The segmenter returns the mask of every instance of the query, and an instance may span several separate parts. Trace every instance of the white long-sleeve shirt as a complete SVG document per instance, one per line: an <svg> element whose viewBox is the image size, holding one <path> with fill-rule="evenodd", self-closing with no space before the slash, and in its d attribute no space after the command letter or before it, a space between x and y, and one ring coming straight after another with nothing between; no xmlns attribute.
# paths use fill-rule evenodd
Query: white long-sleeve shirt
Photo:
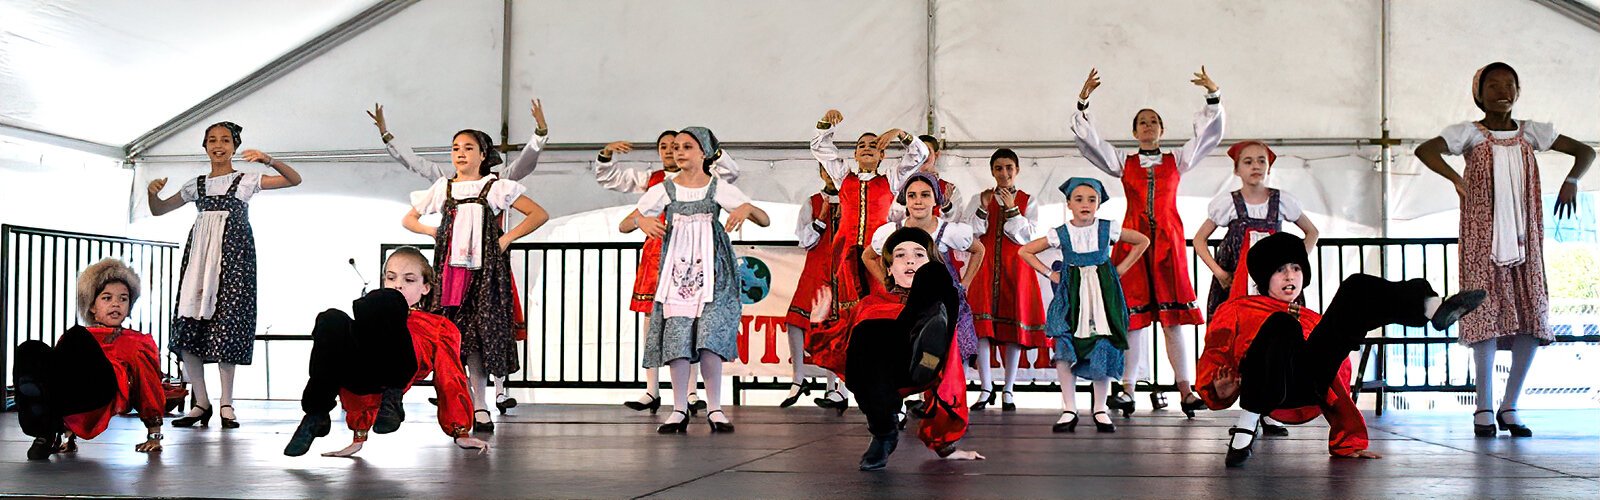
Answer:
<svg viewBox="0 0 1600 500"><path fill-rule="evenodd" d="M808 250L814 248L820 241L823 234L827 229L827 221L816 220L813 216L814 209L811 205L813 198L808 197L806 205L799 208L796 226L796 236L800 247ZM823 194L823 203L837 204L839 200L837 195L829 195Z"/></svg>
<svg viewBox="0 0 1600 500"><path fill-rule="evenodd" d="M646 191L650 177L656 168L625 168L618 166L615 157L607 161L597 157L592 166L598 184L605 189L625 193L642 193ZM711 173L715 175L723 182L729 184L735 183L739 176L739 165L725 149L722 156L715 160L711 168ZM670 180L677 174L670 172L665 175L665 180Z"/></svg>
<svg viewBox="0 0 1600 500"><path fill-rule="evenodd" d="M392 137L384 146L389 155L408 169L430 181L455 176L455 167L449 162L440 163L428 160L416 154L412 148L397 137ZM548 142L548 135L538 135L536 131L530 138L525 147L510 164L503 168L500 177L507 180L518 181L535 171L541 151Z"/></svg>
<svg viewBox="0 0 1600 500"><path fill-rule="evenodd" d="M1221 104L1220 92L1207 94L1208 104L1194 117L1194 136L1174 153L1179 173L1186 173L1221 143L1224 135L1225 111ZM1080 101L1080 109L1074 113L1072 127L1075 141L1081 153L1093 165L1109 175L1120 178L1123 173L1126 155L1099 135L1092 115L1087 110L1087 101ZM1160 163L1161 154L1139 154L1141 166L1150 167ZM1218 100L1214 105L1210 100Z"/></svg>
<svg viewBox="0 0 1600 500"><path fill-rule="evenodd" d="M823 129L819 128L810 144L810 149L813 156L822 165L837 187L841 186L845 176L850 173L845 160L840 155L833 141L834 127ZM902 142L906 150L897 166L885 172L880 163L879 172L886 176L893 194L897 195L905 179L916 172L930 154L926 144L913 137L907 142ZM878 174L856 172L857 177L862 181L870 180Z"/></svg>
<svg viewBox="0 0 1600 500"><path fill-rule="evenodd" d="M1033 240L1035 229L1038 225L1038 210L1037 197L1030 195L1026 206L1021 214L1007 218L1002 227L1003 234L1013 242L1019 245L1024 245ZM982 235L987 234L988 224L988 214L983 199L984 194L993 190L987 190L974 196L968 205L969 211L963 216L976 234Z"/></svg>

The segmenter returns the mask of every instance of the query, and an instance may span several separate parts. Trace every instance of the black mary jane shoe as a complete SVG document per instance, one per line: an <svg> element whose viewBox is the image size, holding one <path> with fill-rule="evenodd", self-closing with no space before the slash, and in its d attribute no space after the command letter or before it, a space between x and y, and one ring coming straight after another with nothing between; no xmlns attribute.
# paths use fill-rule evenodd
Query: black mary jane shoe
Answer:
<svg viewBox="0 0 1600 500"><path fill-rule="evenodd" d="M635 411L644 411L648 410L651 414L656 414L661 406L661 400L658 396L647 393L645 395L649 397L649 402L645 403L636 400L624 402L624 406Z"/></svg>
<svg viewBox="0 0 1600 500"><path fill-rule="evenodd" d="M707 403L703 400L702 400L697 397L693 397L688 406L691 414L700 410L703 410L707 408Z"/></svg>
<svg viewBox="0 0 1600 500"><path fill-rule="evenodd" d="M894 452L898 442L898 431L884 436L874 436L868 448L861 458L859 465L859 471L874 471L886 468L889 456Z"/></svg>
<svg viewBox="0 0 1600 500"><path fill-rule="evenodd" d="M684 419L678 422L672 423L664 423L659 425L657 429L658 434L683 434L687 432L687 428L689 415L685 411L675 410L672 412L684 415Z"/></svg>
<svg viewBox="0 0 1600 500"><path fill-rule="evenodd" d="M1475 437L1494 437L1497 435L1496 424L1473 424ZM1478 414L1492 413L1492 410L1486 410L1479 410L1473 413L1474 420Z"/></svg>
<svg viewBox="0 0 1600 500"><path fill-rule="evenodd" d="M508 409L514 408L518 406L518 401L514 398L509 398L509 397L495 403L495 404L500 415L506 415Z"/></svg>
<svg viewBox="0 0 1600 500"><path fill-rule="evenodd" d="M1014 401L1014 395L1011 391L1006 391L1002 394L1006 397L1002 397L1002 410L1007 412L1016 411L1017 407ZM1013 401L1006 401L1006 399L1010 399Z"/></svg>
<svg viewBox="0 0 1600 500"><path fill-rule="evenodd" d="M1111 409L1121 412L1124 418L1130 417L1135 411L1135 404L1133 399L1129 393L1121 391L1106 397L1106 405Z"/></svg>
<svg viewBox="0 0 1600 500"><path fill-rule="evenodd" d="M1253 447L1256 441L1255 432L1253 429L1246 429L1235 427L1229 428L1229 441L1225 461L1226 467L1240 467L1246 460L1250 458L1253 452ZM1232 436L1238 434L1251 434L1252 438L1251 442L1243 448L1234 448L1232 445Z"/></svg>
<svg viewBox="0 0 1600 500"><path fill-rule="evenodd" d="M226 429L235 429L241 427L237 419L224 416L220 416L221 428ZM233 409L233 405L221 405L221 408Z"/></svg>
<svg viewBox="0 0 1600 500"><path fill-rule="evenodd" d="M1180 409L1188 419L1192 419L1196 417L1196 412L1203 409L1207 408L1206 403L1191 391L1190 396L1194 399L1189 399L1180 401Z"/></svg>
<svg viewBox="0 0 1600 500"><path fill-rule="evenodd" d="M1263 421L1261 424L1262 436L1285 437L1289 435L1288 429L1286 426L1270 423Z"/></svg>
<svg viewBox="0 0 1600 500"><path fill-rule="evenodd" d="M1110 422L1104 423L1100 422L1097 418L1093 419L1096 427L1097 432L1104 433L1114 433L1116 429L1115 424ZM1095 415L1106 414L1109 420L1111 415L1105 411L1094 412Z"/></svg>
<svg viewBox="0 0 1600 500"><path fill-rule="evenodd" d="M1064 411L1063 415L1071 414L1073 416L1072 420L1065 422L1057 422L1052 427L1052 433L1075 433L1075 429L1080 420L1075 412L1070 412Z"/></svg>
<svg viewBox="0 0 1600 500"><path fill-rule="evenodd" d="M1530 428L1521 424L1514 424L1508 423L1503 419L1503 415L1510 412L1515 412L1515 409L1505 409L1497 412L1496 419L1499 430L1509 431L1513 437L1532 437L1533 434Z"/></svg>
<svg viewBox="0 0 1600 500"><path fill-rule="evenodd" d="M474 413L473 432L493 433L495 430L495 424L492 420L484 422L480 422L476 421L475 416L478 413L490 414L489 410L475 410Z"/></svg>
<svg viewBox="0 0 1600 500"><path fill-rule="evenodd" d="M792 388L797 388L798 390L781 402L779 406L781 408L788 408L794 405L799 400L802 395L807 395L811 394L811 389L803 384L798 382L794 382L790 384Z"/></svg>
<svg viewBox="0 0 1600 500"><path fill-rule="evenodd" d="M849 402L848 398L844 398L842 394L836 391L829 391L823 397L814 399L814 403L818 406L823 408L836 410L837 415L841 416L849 409ZM836 401L827 397L828 394L839 394L842 399Z"/></svg>
<svg viewBox="0 0 1600 500"><path fill-rule="evenodd" d="M707 420L712 433L733 433L735 430L735 426L730 422L716 422L709 417L713 414L722 413L726 418L726 414L720 409L718 410L713 410L707 413Z"/></svg>
<svg viewBox="0 0 1600 500"><path fill-rule="evenodd" d="M977 401L969 407L969 410L978 411L984 410L990 405L994 404L998 392L991 389L980 390L980 395L987 394L987 397L979 397Z"/></svg>
<svg viewBox="0 0 1600 500"><path fill-rule="evenodd" d="M197 423L204 427L209 427L209 422L213 415L213 409L209 407L204 407L201 414L197 416L187 416L176 418L170 422L172 426L186 428L194 426Z"/></svg>
<svg viewBox="0 0 1600 500"><path fill-rule="evenodd" d="M1483 290L1468 290L1444 299L1435 312L1430 321L1435 330L1443 331L1456 322L1464 315L1472 311L1484 302L1488 294Z"/></svg>
<svg viewBox="0 0 1600 500"><path fill-rule="evenodd" d="M315 415L306 414L292 435L290 440L284 451L285 456L302 456L309 451L314 440L319 437L324 437L328 435L331 429L331 417L327 413Z"/></svg>

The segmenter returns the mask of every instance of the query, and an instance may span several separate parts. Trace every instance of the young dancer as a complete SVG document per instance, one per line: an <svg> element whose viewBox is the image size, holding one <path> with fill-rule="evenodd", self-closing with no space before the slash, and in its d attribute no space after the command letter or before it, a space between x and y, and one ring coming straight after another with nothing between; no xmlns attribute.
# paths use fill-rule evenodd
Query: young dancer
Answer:
<svg viewBox="0 0 1600 500"><path fill-rule="evenodd" d="M1242 296L1251 293L1248 276L1238 276L1238 270L1247 269L1243 262L1250 243L1280 230L1284 221L1296 224L1303 232L1308 254L1315 250L1319 232L1309 218L1304 216L1299 201L1289 193L1266 187L1265 183L1277 156L1264 142L1250 140L1236 143L1227 150L1234 163L1234 174L1242 180L1241 188L1213 199L1208 208L1208 218L1194 234L1193 245L1197 256L1214 274L1208 298L1207 315L1214 313L1218 306L1232 296ZM1227 227L1227 232L1213 257L1208 240L1218 227ZM1235 280L1236 276L1247 279Z"/></svg>
<svg viewBox="0 0 1600 500"><path fill-rule="evenodd" d="M443 431L461 448L488 451L489 444L472 436L472 399L467 390L467 379L459 364L461 335L453 323L441 316L422 311L439 280L429 262L417 248L408 246L397 249L387 258L381 288L351 303L354 317L334 308L319 314L314 328L308 380L300 403L305 414L283 454L296 457L307 453L314 439L329 434L335 396L343 408L354 439L349 446L322 456L351 457L361 450L371 431L381 434L394 432L404 420L403 395L417 382L433 374L433 385L438 395L438 420Z"/></svg>
<svg viewBox="0 0 1600 500"><path fill-rule="evenodd" d="M957 284L958 303L956 333L962 363L976 354L978 342L971 310L967 300L967 290L985 261L986 247L975 238L973 229L970 225L935 215L936 207L949 205L942 196L939 182L935 175L925 172L918 172L906 180L897 197L898 203L907 208L906 217L902 221L886 223L874 231L871 241L872 245L865 250L862 258L874 280L887 283L888 273L883 256L877 252L895 231L903 227L921 229L934 238L936 251L940 254L940 260ZM958 269L954 256L957 251L970 253L972 264Z"/></svg>
<svg viewBox="0 0 1600 500"><path fill-rule="evenodd" d="M1121 289L1120 275L1132 266L1150 245L1149 239L1136 231L1122 229L1112 221L1095 217L1099 207L1108 197L1102 183L1092 178L1072 177L1058 188L1067 196L1068 222L1023 246L1018 256L1037 272L1048 277L1054 285L1054 296L1047 310L1046 334L1053 340L1053 353L1063 398L1063 415L1052 427L1053 432L1074 432L1079 419L1076 410L1076 378L1091 380L1093 418L1098 432L1115 432L1115 427L1107 411L1106 400L1112 382L1122 375L1127 341L1128 310ZM1059 249L1064 257L1052 266L1045 266L1037 254L1051 248ZM1111 247L1118 242L1129 244L1133 249L1118 262L1111 261Z"/></svg>
<svg viewBox="0 0 1600 500"><path fill-rule="evenodd" d="M1186 234L1176 205L1180 178L1221 143L1225 116L1218 87L1202 67L1190 82L1207 90L1205 107L1195 116L1194 137L1173 153L1159 150L1164 128L1161 116L1151 109L1138 110L1133 119L1133 134L1140 144L1136 154L1124 154L1101 137L1088 110L1090 94L1101 84L1096 70L1091 71L1082 88L1072 125L1075 141L1086 160L1108 174L1121 179L1128 202L1122 226L1148 236L1153 241L1150 251L1121 278L1130 313L1130 339L1122 387L1109 404L1127 416L1136 408L1132 396L1136 380L1148 372L1145 365L1150 355L1151 326L1159 322L1165 335L1167 357L1174 371L1174 382L1181 395L1180 408L1190 417L1205 405L1192 393L1194 352L1192 342L1183 334L1181 326L1203 323L1190 280L1184 240ZM1153 390L1150 397L1154 409L1166 407L1164 396ZM1118 262L1128 251L1120 245L1112 254Z"/></svg>
<svg viewBox="0 0 1600 500"><path fill-rule="evenodd" d="M741 312L738 277L733 264L735 257L728 233L738 229L746 219L764 227L769 224L768 216L734 185L719 183L709 169L722 148L711 131L702 127L689 127L675 136L674 155L681 172L670 182L660 183L646 191L636 207L638 215L624 220L620 229L626 232L636 227L663 241L661 273L641 364L646 368L669 366L673 381L674 411L658 428L659 434L685 433L688 425L687 401L691 364L698 362L707 391L708 423L713 432L733 432L735 428L721 408L722 362L737 360L737 336ZM720 210L730 213L725 225L716 222ZM655 216L667 213L665 225Z"/></svg>
<svg viewBox="0 0 1600 500"><path fill-rule="evenodd" d="M905 178L922 166L929 156L926 144L898 128L879 134L867 132L858 136L854 151L856 170L852 173L834 145L834 132L844 116L837 110L829 109L816 124L816 134L810 144L812 155L821 164L840 191L840 225L836 231L832 246L835 253L835 308L841 311L853 307L859 299L884 285L873 281L860 257L870 242L870 232L888 221L896 191L903 183ZM837 374L843 371L847 345L843 341L848 335L842 322L827 323L807 338L807 349L816 365ZM826 396L813 400L818 406L837 410L841 416L848 407L848 394L842 384L835 386L830 376L830 386ZM887 149L895 140L904 145L905 151L896 167L880 174L880 166Z"/></svg>
<svg viewBox="0 0 1600 500"><path fill-rule="evenodd" d="M1511 114L1522 89L1515 69L1497 61L1478 70L1472 80L1472 95L1484 118L1447 127L1442 134L1419 145L1415 152L1419 161L1451 182L1461 199L1459 228L1460 244L1459 276L1462 289L1486 289L1490 298L1482 311L1461 321L1459 341L1474 350L1476 397L1474 432L1481 437L1495 437L1497 428L1516 437L1530 437L1532 432L1516 414L1517 403L1537 348L1555 341L1548 324L1549 301L1543 253L1544 230L1542 193L1536 152L1554 150L1574 157L1574 163L1558 192L1554 213L1558 218L1576 213L1577 184L1597 156L1594 149L1557 132L1551 123L1514 119ZM1493 368L1497 350L1511 350L1512 360L1498 411L1494 411ZM1459 174L1442 159L1442 154L1465 155L1467 167Z"/></svg>
<svg viewBox="0 0 1600 500"><path fill-rule="evenodd" d="M403 166L431 182L454 175L455 170L451 165L429 161L416 154L412 148L388 131L382 105L375 104L374 110L367 113L377 127L388 154ZM512 181L520 181L535 170L541 153L548 141L548 127L540 99L533 99L530 105L530 112L535 121L535 130L523 149L511 163L501 170L500 177ZM508 395L504 374L493 377L496 390L495 404L501 415L519 403ZM513 307L514 336L518 340L526 340L527 326L522 307ZM512 276L512 304L521 304L518 288ZM496 224L503 224L503 220L497 220ZM436 403L431 397L429 402Z"/></svg>
<svg viewBox="0 0 1600 500"><path fill-rule="evenodd" d="M1212 410L1223 410L1238 402L1243 411L1230 433L1225 464L1236 468L1251 456L1261 417L1268 415L1281 422L1299 425L1323 414L1330 425L1329 452L1335 457L1382 458L1367 449L1369 442L1363 417L1350 396L1350 352L1359 349L1368 331L1391 324L1419 327L1430 324L1441 331L1482 303L1486 293L1474 289L1442 300L1424 278L1395 282L1362 273L1345 278L1322 316L1295 303L1312 275L1303 240L1289 233L1277 233L1260 240L1248 250L1248 272L1255 281L1260 295L1240 296L1222 304L1208 325L1205 351L1200 359L1198 392Z"/></svg>
<svg viewBox="0 0 1600 500"><path fill-rule="evenodd" d="M779 406L785 408L794 405L802 394L810 394L810 388L804 385L806 332L810 329L811 303L819 289L832 287L832 278L835 271L834 252L832 246L839 223L839 193L827 171L819 163L818 172L823 184L821 191L810 196L807 205L800 208L796 228L797 241L808 253L786 317L788 338L793 368L790 391ZM837 385L833 373L829 372L827 387ZM827 320L836 322L838 315L830 310Z"/></svg>
<svg viewBox="0 0 1600 500"><path fill-rule="evenodd" d="M603 187L617 192L642 194L655 185L674 178L679 172L672 150L677 131L667 130L658 135L656 150L662 162L661 170L620 168L614 160L615 155L632 152L632 144L626 141L618 141L606 144L600 152L594 165L596 180ZM641 250L629 310L646 315L645 322L653 307L655 291L658 285L661 248L661 239L647 236ZM638 400L625 402L625 406L636 411L649 411L653 414L660 408L659 387L659 368L645 369L647 380L646 392ZM732 156L723 152L714 160L712 171L723 183L734 184L740 171ZM693 373L691 371L689 404L690 412L705 408L705 403L699 400ZM636 213L630 213L627 218L635 217ZM660 222L665 223L664 214Z"/></svg>
<svg viewBox="0 0 1600 500"><path fill-rule="evenodd" d="M26 456L30 460L44 460L53 454L77 452L76 438L93 439L106 429L113 415L135 408L147 430L146 440L134 446L137 452L160 452L165 401L161 383L160 356L152 336L122 326L142 292L140 277L120 260L107 258L87 267L79 276L76 289L77 315L89 327L75 326L67 330L52 347L39 340L28 340L17 347L14 369L18 420L26 435L36 437Z"/></svg>
<svg viewBox="0 0 1600 500"><path fill-rule="evenodd" d="M412 207L402 220L403 227L413 232L435 238L434 268L440 279L440 289L427 308L440 311L461 330L461 356L466 367L474 413L474 431L492 432L494 428L485 393L490 376L502 377L519 369L513 329L515 306L509 259L506 250L512 242L534 231L550 218L543 208L523 194L527 189L517 182L500 178L489 171L502 160L489 135L481 131L469 129L454 134L451 155L455 176L438 180L427 190L410 193ZM497 218L510 208L526 216L519 224L503 234ZM438 228L420 223L420 215L442 213Z"/></svg>
<svg viewBox="0 0 1600 500"><path fill-rule="evenodd" d="M240 172L233 167L233 156L241 141L242 127L231 122L220 122L207 127L203 145L210 163L210 173L186 182L180 192L166 198L159 197L168 179L156 179L148 185L148 203L153 216L163 215L193 201L199 214L186 242L178 289L178 301L168 348L180 356L195 402L186 415L171 422L174 427L208 426L213 410L207 389L204 364L218 363L221 383L220 410L223 429L239 428L232 401L235 366L252 363L257 314L256 248L248 213L249 202L257 192L300 185L301 177L292 167L256 149L242 151L242 159L267 165L280 175Z"/></svg>
<svg viewBox="0 0 1600 500"><path fill-rule="evenodd" d="M855 307L843 312L849 325L846 378L867 418L872 439L858 466L863 471L884 469L898 442L898 415L904 396L924 392L918 438L941 458L953 460L983 460L983 455L956 447L967 430L968 412L964 402L966 384L955 335L957 290L947 267L939 263L934 241L927 232L914 228L900 228L888 237L881 253L888 269L886 289L875 290ZM812 322L821 323L832 306L832 294L826 287L819 290L812 308Z"/></svg>
<svg viewBox="0 0 1600 500"><path fill-rule="evenodd" d="M970 204L968 220L989 252L974 281L974 287L969 295L978 337L977 366L980 379L980 394L970 409L981 410L994 403L996 393L1003 393L1002 410L1015 411L1013 392L1023 350L1046 347L1044 308L1038 282L1017 253L1020 247L1032 240L1038 223L1037 202L1032 196L1016 187L1015 180L1019 172L1020 161L1013 150L1002 148L991 154L990 165L997 186L977 194ZM991 361L993 343L1003 345L1004 388L994 388Z"/></svg>

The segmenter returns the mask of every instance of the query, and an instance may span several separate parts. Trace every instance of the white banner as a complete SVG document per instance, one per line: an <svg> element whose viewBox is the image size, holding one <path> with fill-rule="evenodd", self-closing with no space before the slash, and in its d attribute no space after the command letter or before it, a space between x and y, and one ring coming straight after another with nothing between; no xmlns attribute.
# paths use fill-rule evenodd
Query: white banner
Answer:
<svg viewBox="0 0 1600 500"><path fill-rule="evenodd" d="M744 305L738 340L738 361L724 367L724 375L744 377L788 377L792 375L792 366L787 337L786 315L805 261L806 250L798 247L735 245L737 257L735 267L742 280L741 299Z"/></svg>

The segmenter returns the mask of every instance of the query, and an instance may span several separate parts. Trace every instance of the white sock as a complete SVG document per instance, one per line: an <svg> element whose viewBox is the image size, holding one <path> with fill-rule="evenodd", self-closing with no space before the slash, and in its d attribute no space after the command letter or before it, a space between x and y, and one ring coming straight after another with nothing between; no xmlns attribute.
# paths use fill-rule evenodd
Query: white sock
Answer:
<svg viewBox="0 0 1600 500"><path fill-rule="evenodd" d="M1097 412L1102 411L1107 411L1106 397L1110 390L1111 379L1102 379L1092 381L1091 385L1092 389L1092 409ZM1109 422L1109 414L1107 420Z"/></svg>
<svg viewBox="0 0 1600 500"><path fill-rule="evenodd" d="M1494 423L1494 416L1492 412L1494 405L1494 374L1493 369L1497 346L1497 342L1494 338L1472 344L1474 364L1474 380L1476 395L1474 422L1480 425L1489 425Z"/></svg>
<svg viewBox="0 0 1600 500"><path fill-rule="evenodd" d="M1519 335L1512 340L1512 362L1499 411L1516 410L1519 398L1523 391L1523 385L1530 370L1532 361L1539 345L1539 341L1536 337L1525 335ZM1510 411L1496 417L1509 424L1518 425L1522 423L1516 411Z"/></svg>
<svg viewBox="0 0 1600 500"><path fill-rule="evenodd" d="M1189 387L1195 377L1193 343L1188 336L1184 335L1182 325L1163 325L1164 339L1168 359L1174 371L1174 381L1181 394L1188 395L1190 391Z"/></svg>
<svg viewBox="0 0 1600 500"><path fill-rule="evenodd" d="M992 391L993 374L992 373L992 349L990 340L987 338L979 338L977 342L977 363L976 367L978 372L980 383L980 391Z"/></svg>
<svg viewBox="0 0 1600 500"><path fill-rule="evenodd" d="M692 367L687 359L677 359L668 363L674 396L673 405L674 412L668 415L666 423L674 423L682 421L687 417L681 416L687 413L689 404L688 399L691 392L688 380L692 378Z"/></svg>
<svg viewBox="0 0 1600 500"><path fill-rule="evenodd" d="M707 411L713 411L721 410L721 385L723 359L707 350L702 350L700 357L700 374L706 385L706 393ZM712 420L718 420L717 416L723 415L718 413ZM726 421L724 416L718 421Z"/></svg>
<svg viewBox="0 0 1600 500"><path fill-rule="evenodd" d="M660 371L659 366L655 368L645 368L647 382L646 393L658 399L660 395Z"/></svg>
<svg viewBox="0 0 1600 500"><path fill-rule="evenodd" d="M1128 333L1128 348L1125 353L1124 390L1132 400L1136 390L1136 383L1141 373L1146 370L1146 364L1151 361L1153 326L1147 326Z"/></svg>
<svg viewBox="0 0 1600 500"><path fill-rule="evenodd" d="M1023 350L1022 346L1018 344L1005 344L1004 349L1004 392L1008 395L1014 391L1015 382L1018 374Z"/></svg>
<svg viewBox="0 0 1600 500"><path fill-rule="evenodd" d="M1427 318L1432 319L1434 315L1442 304L1442 298L1435 296L1434 297L1430 297L1424 300L1424 316Z"/></svg>
<svg viewBox="0 0 1600 500"><path fill-rule="evenodd" d="M1256 413L1241 410L1241 414L1233 427L1253 431L1250 433L1244 433L1232 434L1230 445L1231 448L1240 449L1250 445L1253 440L1255 431L1260 421L1261 415Z"/></svg>
<svg viewBox="0 0 1600 500"><path fill-rule="evenodd" d="M1072 373L1068 362L1064 361L1059 361L1055 364L1061 391L1063 412L1077 412L1076 397L1076 379Z"/></svg>
<svg viewBox="0 0 1600 500"><path fill-rule="evenodd" d="M468 381L468 391L474 407L474 420L477 421L478 410L487 410L486 401L487 385L489 377L484 372L484 364L480 355L475 353L466 356L465 365Z"/></svg>
<svg viewBox="0 0 1600 500"><path fill-rule="evenodd" d="M185 415L190 416L199 416L205 408L209 408L211 404L207 391L204 362L196 355L185 352L181 356L186 379L189 384L195 404Z"/></svg>
<svg viewBox="0 0 1600 500"><path fill-rule="evenodd" d="M219 363L219 376L221 384L219 410L222 416L228 418L236 418L233 406L233 389L237 365L230 363Z"/></svg>

